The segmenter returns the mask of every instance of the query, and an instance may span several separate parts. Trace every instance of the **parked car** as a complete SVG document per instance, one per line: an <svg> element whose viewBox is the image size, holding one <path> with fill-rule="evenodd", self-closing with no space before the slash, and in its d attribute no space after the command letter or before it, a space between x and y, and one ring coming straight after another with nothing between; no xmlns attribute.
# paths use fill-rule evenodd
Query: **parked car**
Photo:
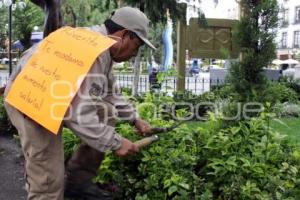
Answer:
<svg viewBox="0 0 300 200"><path fill-rule="evenodd" d="M7 58L3 58L1 59L0 60L1 60L0 64L4 65L8 65L9 63L9 59Z"/></svg>
<svg viewBox="0 0 300 200"><path fill-rule="evenodd" d="M193 74L199 74L200 70L199 66L198 68L193 68L193 67L189 69L189 73L192 75Z"/></svg>
<svg viewBox="0 0 300 200"><path fill-rule="evenodd" d="M222 69L220 66L216 65L206 65L208 66L203 66L202 69L203 71L208 72L211 70L209 69Z"/></svg>
<svg viewBox="0 0 300 200"><path fill-rule="evenodd" d="M282 70L282 74L283 76L287 76L295 79L299 79L300 77L300 64L296 65L294 65L284 70Z"/></svg>

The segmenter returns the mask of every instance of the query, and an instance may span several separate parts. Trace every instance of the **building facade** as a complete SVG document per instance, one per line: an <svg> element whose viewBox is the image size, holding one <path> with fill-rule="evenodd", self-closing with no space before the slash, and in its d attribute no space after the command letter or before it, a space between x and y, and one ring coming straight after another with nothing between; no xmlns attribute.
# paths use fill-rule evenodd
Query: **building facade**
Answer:
<svg viewBox="0 0 300 200"><path fill-rule="evenodd" d="M279 20L280 18L280 25L278 29L276 43L277 41L277 58L283 60L291 58L298 60L300 60L300 6L300 1L298 0L278 0L278 3L280 7Z"/></svg>
<svg viewBox="0 0 300 200"><path fill-rule="evenodd" d="M277 33L276 41L277 45L277 58L283 60L293 58L300 61L300 0L277 0L280 8L279 19L280 19L279 26ZM239 5L236 0L217 1L215 0L201 0L200 7L205 14L206 18L216 18L235 19L239 19ZM194 2L196 1L190 0L184 0L190 2ZM198 0L197 5L198 7Z"/></svg>

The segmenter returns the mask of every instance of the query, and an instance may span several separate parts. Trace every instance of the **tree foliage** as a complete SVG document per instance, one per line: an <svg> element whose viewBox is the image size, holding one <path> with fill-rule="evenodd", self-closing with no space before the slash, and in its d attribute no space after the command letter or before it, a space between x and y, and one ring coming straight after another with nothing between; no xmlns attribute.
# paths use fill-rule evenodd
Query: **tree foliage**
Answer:
<svg viewBox="0 0 300 200"><path fill-rule="evenodd" d="M110 14L112 10L116 8L116 4L114 1L110 1L106 0L107 1L99 0L67 0L63 2L63 8L62 8L64 19L64 23L65 25L69 25L74 27L79 26L89 26L97 24L101 24Z"/></svg>
<svg viewBox="0 0 300 200"><path fill-rule="evenodd" d="M128 5L137 6L146 14L153 23L161 22L165 23L167 19L166 12L168 8L170 13L170 14L173 19L184 18L186 12L184 7L178 6L177 1L175 0L166 0L162 1L158 0L124 0Z"/></svg>
<svg viewBox="0 0 300 200"><path fill-rule="evenodd" d="M153 23L160 22L165 22L166 18L165 14L167 9L169 9L174 18L182 16L182 9L177 7L176 0L160 1L150 1L146 0L142 1L130 0L72 0L67 0L63 2L63 12L64 16L65 24L73 26L87 26L96 24L100 24L110 15L112 11L118 7L127 6L131 6L140 8L150 19Z"/></svg>
<svg viewBox="0 0 300 200"><path fill-rule="evenodd" d="M43 20L44 16L42 10L31 2L27 1L26 5L24 8L16 7L16 9L13 13L13 35L15 39L19 39L25 49L29 48L31 45L31 34L33 30L34 26L42 26L43 24Z"/></svg>
<svg viewBox="0 0 300 200"><path fill-rule="evenodd" d="M20 40L22 44L25 48L28 48L31 44L30 45L31 32L33 31L33 27L36 26L42 26L43 22L43 14L42 10L33 4L29 1L24 1L26 2L26 6L22 8L18 6L18 2L17 0L17 5L15 9L14 11L13 9L12 28L12 36L14 41L16 40ZM0 32L1 44L3 47L3 42L7 37L8 39L8 32L9 16L8 7L2 7L0 10Z"/></svg>
<svg viewBox="0 0 300 200"><path fill-rule="evenodd" d="M265 79L262 73L264 67L267 67L275 57L276 47L274 40L276 36L276 29L278 25L278 16L279 8L276 0L243 0L240 2L243 9L243 15L239 23L235 32L235 37L242 51L242 59L240 63L235 63L231 69L230 80L236 90L245 100L251 98L251 91L259 91L264 87Z"/></svg>

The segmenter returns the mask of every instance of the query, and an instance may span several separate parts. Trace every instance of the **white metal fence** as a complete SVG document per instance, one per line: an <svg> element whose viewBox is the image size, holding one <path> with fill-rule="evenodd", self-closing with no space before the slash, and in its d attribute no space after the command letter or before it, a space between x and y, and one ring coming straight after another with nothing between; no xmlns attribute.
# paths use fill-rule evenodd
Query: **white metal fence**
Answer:
<svg viewBox="0 0 300 200"><path fill-rule="evenodd" d="M185 89L194 93L195 94L201 94L207 91L209 91L212 85L219 85L224 83L224 78L223 80L219 79L215 79L215 80L210 79L209 73L203 74L201 76L187 77L185 79ZM133 86L134 79L133 75L129 75L119 74L120 75L116 75L116 80L120 88L132 88ZM176 86L177 78L175 77L167 77L161 84L160 90L171 94L175 91L176 91ZM138 93L144 93L149 91L151 86L149 81L149 77L146 75L141 75L139 80L139 84Z"/></svg>
<svg viewBox="0 0 300 200"><path fill-rule="evenodd" d="M6 71L0 71L0 87L2 87L7 84L9 77L9 73Z"/></svg>
<svg viewBox="0 0 300 200"><path fill-rule="evenodd" d="M210 77L209 73L204 73L200 75L192 77L186 77L185 82L185 89L192 92L196 94L201 94L207 91L209 91L211 86L214 85L218 85L223 84L224 80L215 79L215 80L210 79ZM133 84L134 76L130 74L126 75L122 74L116 74L115 77L119 87L122 88L132 88ZM172 94L175 90L176 92L176 81L177 81L176 77L169 77L161 83L161 91L166 92ZM149 91L150 89L149 77L146 75L142 75L140 76L138 92L140 93L144 93ZM8 82L9 76L8 72L6 71L0 71L0 87L4 86Z"/></svg>

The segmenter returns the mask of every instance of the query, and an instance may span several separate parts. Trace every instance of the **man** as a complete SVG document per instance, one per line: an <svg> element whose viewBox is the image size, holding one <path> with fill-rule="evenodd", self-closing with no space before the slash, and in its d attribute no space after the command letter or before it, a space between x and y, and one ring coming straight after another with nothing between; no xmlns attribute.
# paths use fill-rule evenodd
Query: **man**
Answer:
<svg viewBox="0 0 300 200"><path fill-rule="evenodd" d="M156 90L160 90L161 88L161 83L158 82L158 77L157 79L158 71L156 68L153 68L151 74L149 76L150 89L152 92Z"/></svg>
<svg viewBox="0 0 300 200"><path fill-rule="evenodd" d="M74 133L80 137L83 142L68 161L66 168L66 180L64 181L64 164L63 147L60 130L58 135L53 134L7 103L5 105L9 116L13 124L18 129L26 162L25 166L26 174L26 188L28 192L28 199L47 200L59 200L63 199L64 193L64 183L65 181L65 196L74 198L85 199L111 199L111 194L101 189L91 182L104 157L104 152L112 150L118 156L125 156L132 155L140 150L135 144L117 134L114 130L116 115L124 119L131 121L142 135L150 134L151 130L150 124L138 118L132 106L129 104L119 95L114 95L114 82L112 72L112 61L118 62L127 60L136 55L140 46L144 43L154 49L154 46L147 40L148 24L148 20L146 16L137 9L128 7L118 9L114 12L110 19L106 20L105 25L91 27L90 30L106 35L117 40L117 43L97 57L70 106L63 121L65 126L71 129ZM31 56L35 53L36 45L29 50L21 59L6 88L5 95L7 95L16 77ZM108 80L103 80L104 76Z"/></svg>

